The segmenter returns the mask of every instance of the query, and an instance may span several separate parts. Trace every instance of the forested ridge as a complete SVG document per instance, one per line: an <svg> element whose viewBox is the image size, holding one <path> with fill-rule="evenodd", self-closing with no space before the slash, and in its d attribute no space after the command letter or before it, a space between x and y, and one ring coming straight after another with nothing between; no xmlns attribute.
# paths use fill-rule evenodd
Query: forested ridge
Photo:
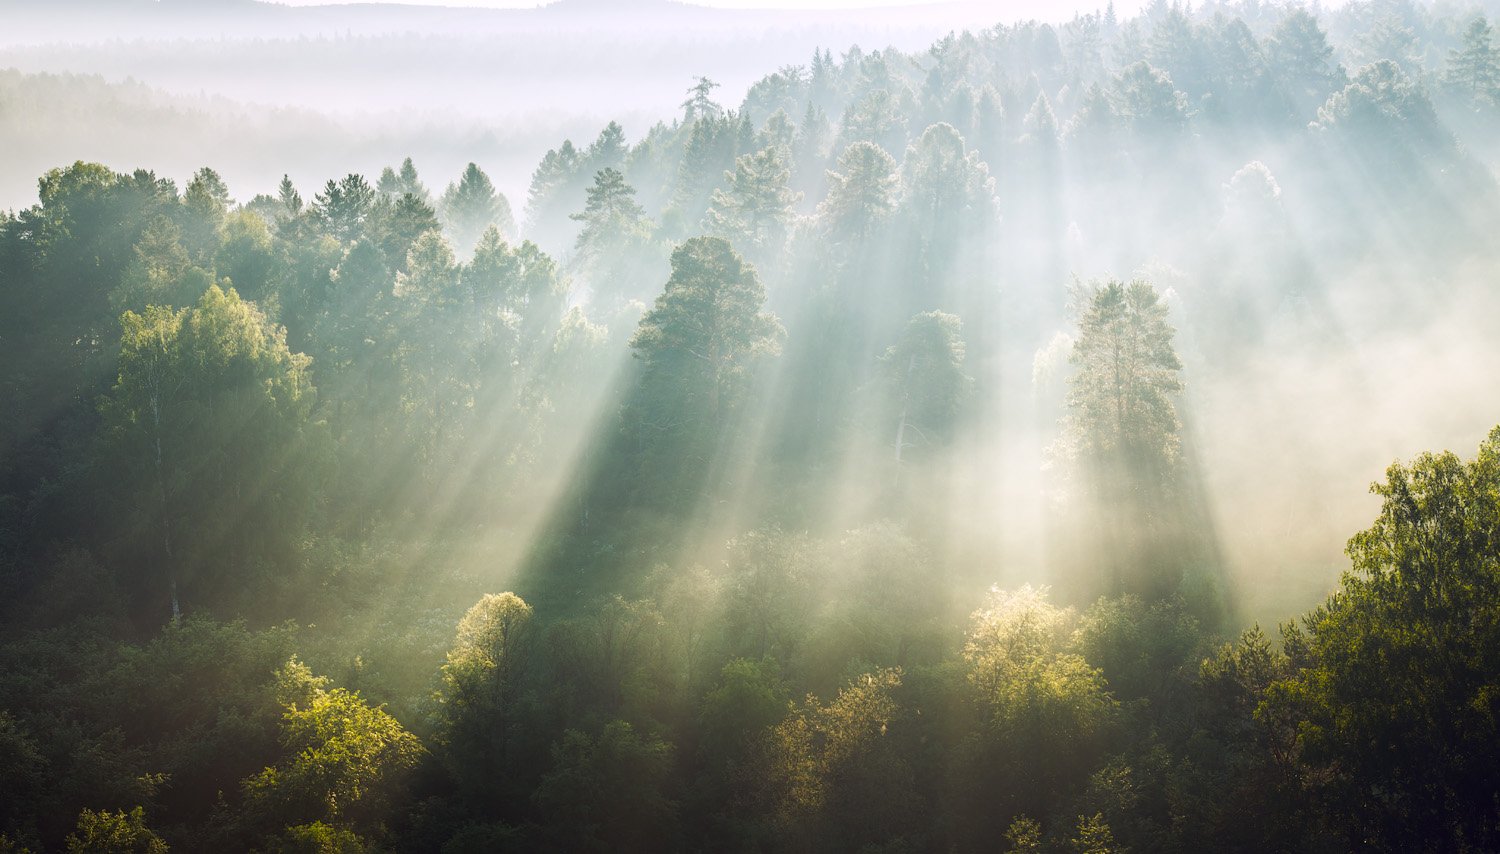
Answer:
<svg viewBox="0 0 1500 854"><path fill-rule="evenodd" d="M854 47L769 73L734 108L710 76L691 81L678 116L631 141L621 124L547 152L524 199L507 199L478 163L436 182L411 160L311 187L231 188L208 166L185 182L78 161L41 175L37 204L0 215L0 852L721 851L1500 851L1500 426L1465 447L1359 472L1373 494L1327 495L1331 476L1375 441L1361 433L1493 424L1500 251L1500 45L1479 6L1373 0L1331 9L1250 1L1179 5L1158 1L1137 17L1101 13L952 34L918 55Z"/></svg>

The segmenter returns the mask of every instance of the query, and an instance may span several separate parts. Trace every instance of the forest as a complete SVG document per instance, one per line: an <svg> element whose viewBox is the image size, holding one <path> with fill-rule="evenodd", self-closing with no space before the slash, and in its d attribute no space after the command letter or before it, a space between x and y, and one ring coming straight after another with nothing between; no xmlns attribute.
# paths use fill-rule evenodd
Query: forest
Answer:
<svg viewBox="0 0 1500 854"><path fill-rule="evenodd" d="M153 170L150 137L127 140L140 168L59 162L37 178L35 202L0 214L0 852L819 852L1479 852L1500 850L1500 288L1500 51L1494 2L1151 0L1139 13L1102 10L956 31L917 51L830 44L735 91L704 74L682 82L674 116L555 142L528 176L429 172L413 157L303 185L290 176L357 140L258 129L288 161L280 185L232 187L208 161L182 181ZM0 72L0 139L29 122L113 111L114 84ZM132 82L123 88L160 118L163 150L183 117Z"/></svg>

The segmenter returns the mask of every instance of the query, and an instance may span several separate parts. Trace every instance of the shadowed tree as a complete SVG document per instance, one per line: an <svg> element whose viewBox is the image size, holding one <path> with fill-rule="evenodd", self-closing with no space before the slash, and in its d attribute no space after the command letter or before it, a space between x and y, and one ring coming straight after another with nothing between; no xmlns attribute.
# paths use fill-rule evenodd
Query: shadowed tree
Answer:
<svg viewBox="0 0 1500 854"><path fill-rule="evenodd" d="M672 274L653 309L644 316L629 344L642 365L641 380L625 412L625 428L636 444L638 461L644 474L642 486L655 482L662 498L672 495L671 503L691 502L699 492L693 482L706 475L711 461L730 444L753 369L759 359L779 352L783 329L775 317L762 311L765 293L754 270L723 239L702 236L686 241L671 255Z"/></svg>
<svg viewBox="0 0 1500 854"><path fill-rule="evenodd" d="M721 238L700 237L685 242L672 254L672 274L654 308L644 316L629 346L644 363L647 383L658 377L676 386L676 393L686 395L710 422L719 426L737 403L749 370L757 356L776 354L783 331L775 317L760 311L766 297L755 271Z"/></svg>
<svg viewBox="0 0 1500 854"><path fill-rule="evenodd" d="M532 608L517 595L508 593L486 595L467 612L458 625L453 645L442 668L442 687L438 694L442 759L462 790L462 796L481 812L504 818L507 806L513 809L536 783L544 744L526 739L528 723L535 726L538 711L526 685L533 644Z"/></svg>
<svg viewBox="0 0 1500 854"><path fill-rule="evenodd" d="M532 799L549 822L554 850L614 850L647 851L672 850L676 843L678 805L667 794L673 758L673 746L650 734L638 734L629 722L615 720L605 725L597 735L569 729L553 749L552 768L535 791Z"/></svg>
<svg viewBox="0 0 1500 854"><path fill-rule="evenodd" d="M121 475L111 489L134 522L149 562L169 589L174 619L179 613L179 583L235 586L248 558L272 555L292 542L303 524L314 471L307 441L312 430L308 420L315 394L308 375L309 358L288 351L284 332L234 292L211 286L194 307L178 311L152 306L144 314L124 313L118 379L104 402L109 469Z"/></svg>
<svg viewBox="0 0 1500 854"><path fill-rule="evenodd" d="M152 305L182 307L193 305L213 281L213 274L192 263L182 241L182 232L171 219L161 216L153 219L146 227L132 250L133 257L124 271L119 284L110 294L110 304L118 311L132 310L141 311Z"/></svg>
<svg viewBox="0 0 1500 854"><path fill-rule="evenodd" d="M184 207L188 215L185 219L184 244L193 258L201 264L211 260L219 241L218 231L228 213L232 201L227 187L217 172L206 167L197 171L186 187L183 200Z"/></svg>
<svg viewBox="0 0 1500 854"><path fill-rule="evenodd" d="M410 193L405 193L395 198L382 197L378 202L372 216L372 234L378 242L387 261L396 272L406 272L409 253L419 238L428 232L439 231L441 226L433 208L418 196Z"/></svg>
<svg viewBox="0 0 1500 854"><path fill-rule="evenodd" d="M963 369L965 346L961 336L962 321L954 315L934 311L917 315L910 320L900 340L880 358L887 388L887 403L896 426L894 447L895 479L898 486L907 450L913 448L930 449L942 445L951 437L958 415L973 382Z"/></svg>
<svg viewBox="0 0 1500 854"><path fill-rule="evenodd" d="M278 293L285 254L275 244L266 220L243 210L230 213L220 227L220 241L213 259L217 274L228 280L245 299L264 306ZM192 295L194 302L201 291Z"/></svg>
<svg viewBox="0 0 1500 854"><path fill-rule="evenodd" d="M1173 398L1182 388L1180 360L1172 347L1174 331L1167 321L1168 309L1152 285L1139 280L1126 284L1112 281L1094 288L1082 316L1070 360L1074 370L1069 382L1064 447L1086 498L1101 515L1099 557L1112 567L1105 589L1115 593L1127 591L1159 595L1177 583L1161 566L1151 566L1179 470L1179 422Z"/></svg>
<svg viewBox="0 0 1500 854"><path fill-rule="evenodd" d="M426 477L439 475L432 464L456 452L460 440L473 426L472 400L479 380L474 361L481 319L473 308L473 301L463 286L453 254L442 234L430 230L415 242L407 258L407 272L397 275L395 288L400 324L396 353L406 424Z"/></svg>
<svg viewBox="0 0 1500 854"><path fill-rule="evenodd" d="M915 311L942 308L960 309L974 293L973 289L992 272L984 259L997 219L993 181L986 166L952 126L940 123L929 128L907 148L902 165L903 194L900 215L907 230L909 275L899 302L903 320Z"/></svg>

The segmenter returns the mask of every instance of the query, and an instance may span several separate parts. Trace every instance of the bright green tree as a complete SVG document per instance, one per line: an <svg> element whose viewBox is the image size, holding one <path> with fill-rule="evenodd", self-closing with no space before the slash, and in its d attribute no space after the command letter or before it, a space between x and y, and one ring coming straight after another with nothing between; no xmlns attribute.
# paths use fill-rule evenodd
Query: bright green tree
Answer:
<svg viewBox="0 0 1500 854"><path fill-rule="evenodd" d="M358 830L376 830L382 823L406 772L415 767L424 749L418 739L381 707L369 705L356 691L328 687L328 679L316 676L294 657L277 673L278 699L283 708L281 735L287 758L244 781L248 813L291 826L317 821Z"/></svg>
<svg viewBox="0 0 1500 854"><path fill-rule="evenodd" d="M76 830L66 838L66 848L69 854L167 854L168 845L145 825L143 808L138 806L128 812L96 811L85 809L80 813Z"/></svg>
<svg viewBox="0 0 1500 854"><path fill-rule="evenodd" d="M534 641L533 610L523 599L511 593L486 595L463 616L441 672L442 686L439 692L441 755L468 800L477 805L492 799L497 790L516 800L525 796L527 785L536 783L536 775L524 769L535 768L542 758L534 752L543 745L531 743L532 753L527 753L526 730L533 702L524 694Z"/></svg>
<svg viewBox="0 0 1500 854"><path fill-rule="evenodd" d="M1353 564L1332 596L1299 623L1285 626L1282 639L1294 673L1270 686L1258 716L1297 720L1295 746L1307 786L1346 834L1348 844L1386 852L1436 847L1484 851L1500 845L1500 820L1494 808L1500 789L1500 702L1494 667L1500 656L1500 428L1496 428L1480 446L1477 456L1466 462L1453 453L1423 454L1408 465L1394 464L1372 488L1383 503L1373 526L1351 538L1347 550Z"/></svg>
<svg viewBox="0 0 1500 854"><path fill-rule="evenodd" d="M765 775L773 805L773 820L782 839L799 848L822 851L831 846L884 842L897 838L912 825L910 806L917 801L909 766L891 729L902 712L895 696L902 684L902 670L894 668L863 674L851 680L826 704L813 695L791 705L787 716L771 730Z"/></svg>
<svg viewBox="0 0 1500 854"><path fill-rule="evenodd" d="M963 782L955 808L977 833L1003 834L1010 816L1038 814L1081 790L1101 760L1119 709L1100 672L1069 647L1069 639L1077 618L1071 609L1061 609L1049 603L1047 589L1027 586L1013 591L992 589L984 607L972 614L962 654L964 668L980 717L979 727L966 738L955 759L955 772Z"/></svg>

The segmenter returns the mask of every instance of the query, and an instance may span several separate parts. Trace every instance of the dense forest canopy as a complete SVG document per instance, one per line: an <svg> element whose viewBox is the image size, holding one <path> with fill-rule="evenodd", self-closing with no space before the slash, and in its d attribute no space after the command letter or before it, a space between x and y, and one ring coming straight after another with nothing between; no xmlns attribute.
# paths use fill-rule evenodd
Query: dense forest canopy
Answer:
<svg viewBox="0 0 1500 854"><path fill-rule="evenodd" d="M132 172L85 160L48 166L32 203L0 214L0 851L1346 851L1500 850L1500 419L1488 383L1499 364L1500 44L1482 4L1365 0L1342 4L1153 1L1144 8L957 30L919 51L834 45L731 91L708 68L661 96L681 105L669 119L554 141L526 176L491 174L474 155L443 175L415 156L300 182L311 153L264 186L234 186L210 162L179 183L152 168L182 115L146 98L163 124ZM0 136L36 116L96 107L135 85L0 72Z"/></svg>

